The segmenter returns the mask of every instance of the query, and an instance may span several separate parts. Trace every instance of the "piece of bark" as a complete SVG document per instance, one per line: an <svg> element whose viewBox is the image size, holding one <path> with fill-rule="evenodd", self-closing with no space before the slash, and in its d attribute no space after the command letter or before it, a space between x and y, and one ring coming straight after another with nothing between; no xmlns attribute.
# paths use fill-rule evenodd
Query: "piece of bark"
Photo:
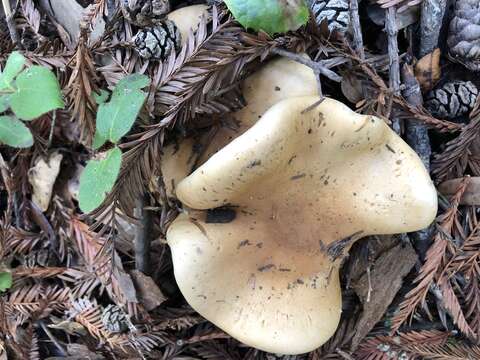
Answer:
<svg viewBox="0 0 480 360"><path fill-rule="evenodd" d="M438 47L438 42L440 30L441 29L447 1L445 0L423 0L421 7L420 39L419 57L422 57L428 54Z"/></svg>
<svg viewBox="0 0 480 360"><path fill-rule="evenodd" d="M356 331L352 341L352 349L355 349L363 338L367 335L377 322L380 320L397 293L402 286L402 279L408 274L415 264L417 260L417 254L409 243L401 243L381 255L375 262L369 276L366 272L356 281L351 285L359 297L363 305L363 311L359 319L356 324Z"/></svg>
<svg viewBox="0 0 480 360"><path fill-rule="evenodd" d="M155 283L152 278L144 274L140 271L136 270L132 270L130 274L133 280L137 293L138 298L147 311L151 311L157 307L167 299L159 288Z"/></svg>
<svg viewBox="0 0 480 360"><path fill-rule="evenodd" d="M63 155L57 151L53 151L46 159L40 156L35 160L35 165L28 170L28 179L33 189L32 202L36 204L41 211L45 212L49 206L55 182L60 170Z"/></svg>

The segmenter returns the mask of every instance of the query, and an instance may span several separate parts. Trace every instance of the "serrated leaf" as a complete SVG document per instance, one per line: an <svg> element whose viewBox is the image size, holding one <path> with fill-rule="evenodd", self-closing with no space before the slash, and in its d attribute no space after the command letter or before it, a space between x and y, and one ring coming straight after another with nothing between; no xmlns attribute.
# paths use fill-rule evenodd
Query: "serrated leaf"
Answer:
<svg viewBox="0 0 480 360"><path fill-rule="evenodd" d="M12 116L0 116L0 142L13 147L20 148L25 148L29 147L33 145L33 137L29 129L19 120Z"/></svg>
<svg viewBox="0 0 480 360"><path fill-rule="evenodd" d="M87 213L97 208L104 200L113 187L120 171L122 156L122 151L117 147L114 148L103 154L102 159L100 160L90 160L87 164L80 178L79 197L78 196L80 209L84 212Z"/></svg>
<svg viewBox="0 0 480 360"><path fill-rule="evenodd" d="M46 68L41 66L33 66L21 72L17 77L15 84L17 91L11 94L10 105L12 110L21 120L32 120L52 110L64 107L61 93L60 86L53 72Z"/></svg>
<svg viewBox="0 0 480 360"><path fill-rule="evenodd" d="M96 131L94 137L92 145L92 148L95 150L99 149L102 146L106 143L107 139L103 138L98 131Z"/></svg>
<svg viewBox="0 0 480 360"><path fill-rule="evenodd" d="M238 22L248 29L252 29L256 31L263 31L271 35L278 33L283 33L292 30L296 30L301 26L307 23L309 16L309 10L304 0L224 0L227 6Z"/></svg>
<svg viewBox="0 0 480 360"><path fill-rule="evenodd" d="M113 92L110 101L100 105L97 114L96 126L100 136L116 144L121 137L128 133L133 125L144 102L147 96L145 92L140 89L148 85L150 81L145 75L134 74L126 77L119 82Z"/></svg>
<svg viewBox="0 0 480 360"><path fill-rule="evenodd" d="M13 282L13 278L11 272L0 271L0 292L3 292L7 290L12 287Z"/></svg>
<svg viewBox="0 0 480 360"><path fill-rule="evenodd" d="M20 72L23 68L25 64L25 59L23 55L16 51L11 53L7 60L5 68L0 75L0 91L12 87L12 82L14 79Z"/></svg>

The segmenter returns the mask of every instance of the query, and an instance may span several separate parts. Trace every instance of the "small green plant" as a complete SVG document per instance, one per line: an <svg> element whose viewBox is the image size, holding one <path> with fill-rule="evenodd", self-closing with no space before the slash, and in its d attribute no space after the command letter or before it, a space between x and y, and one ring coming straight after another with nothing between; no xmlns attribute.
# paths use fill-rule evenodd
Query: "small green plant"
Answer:
<svg viewBox="0 0 480 360"><path fill-rule="evenodd" d="M11 288L12 284L13 284L13 280L11 272L7 271L0 271L0 293L3 292L4 292L10 288Z"/></svg>
<svg viewBox="0 0 480 360"><path fill-rule="evenodd" d="M278 33L283 33L292 30L296 30L301 26L307 23L309 16L309 10L304 0L225 0L226 5L240 24L247 28L257 31L261 30L271 35Z"/></svg>
<svg viewBox="0 0 480 360"><path fill-rule="evenodd" d="M93 148L98 149L108 141L115 144L130 131L148 94L141 89L149 85L150 81L147 76L136 74L132 74L119 81L112 93L108 102L109 93L103 90L95 97L99 107L96 119L96 131L93 143ZM115 145L112 149L99 155L97 159L89 161L80 178L79 205L83 212L90 212L99 206L113 187L120 172L122 157L122 151Z"/></svg>
<svg viewBox="0 0 480 360"><path fill-rule="evenodd" d="M29 129L21 120L26 121L30 121L50 111L64 107L59 83L54 73L47 68L42 66L35 65L25 68L26 59L18 52L13 52L7 60L6 65L3 71L0 75L0 142L13 147L22 148L33 146L33 137Z"/></svg>

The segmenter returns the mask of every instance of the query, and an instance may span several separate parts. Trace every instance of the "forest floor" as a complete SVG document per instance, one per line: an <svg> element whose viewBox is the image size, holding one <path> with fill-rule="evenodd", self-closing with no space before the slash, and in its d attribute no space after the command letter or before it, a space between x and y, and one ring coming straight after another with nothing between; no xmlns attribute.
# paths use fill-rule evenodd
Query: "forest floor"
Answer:
<svg viewBox="0 0 480 360"><path fill-rule="evenodd" d="M323 16L316 7L308 25L296 31L272 37L243 30L220 1L209 1L210 9L196 33L187 40L188 49L161 61L146 60L138 55L131 40L138 28L125 19L116 0L10 1L11 14L0 13L0 62L2 70L10 53L17 49L31 63L52 69L59 82L66 106L26 123L34 137L33 147L21 149L0 145L0 274L10 274L14 281L3 288L0 275L0 360L11 359L290 359L404 359L480 359L480 228L477 207L480 203L480 129L479 72L475 72L475 59L459 59L454 46L477 46L480 55L480 42L456 30L454 22L463 16L458 10L461 2L480 8L478 0L436 1L362 1L326 1L336 14ZM341 322L334 336L320 348L305 355L275 355L245 346L196 313L184 299L175 281L170 250L164 239L167 227L179 212L179 201L167 195L164 182L159 181L162 148L190 137L206 145L227 114L242 108L241 81L270 58L308 53L323 95L335 98L359 113L379 116L418 153L438 189L439 215L431 228L413 233L366 237L353 245L340 270L343 302ZM78 179L87 161L96 153L92 147L98 106L94 93L113 89L120 79L132 73L145 74L150 80L147 97L138 121L118 143L123 155L120 177L100 208L86 215L78 207ZM206 1L170 1L171 10ZM349 18L346 24L339 20L342 12ZM151 240L143 249L134 244ZM475 19L462 19L476 26Z"/></svg>

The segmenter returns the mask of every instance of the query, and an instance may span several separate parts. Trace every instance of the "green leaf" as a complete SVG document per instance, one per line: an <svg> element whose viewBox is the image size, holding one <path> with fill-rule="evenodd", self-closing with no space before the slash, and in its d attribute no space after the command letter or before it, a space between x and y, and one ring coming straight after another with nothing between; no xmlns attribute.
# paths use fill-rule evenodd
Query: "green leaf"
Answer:
<svg viewBox="0 0 480 360"><path fill-rule="evenodd" d="M16 84L17 91L11 95L10 104L12 110L21 120L32 120L52 110L64 107L59 84L53 72L46 68L41 66L32 66L19 74L16 79Z"/></svg>
<svg viewBox="0 0 480 360"><path fill-rule="evenodd" d="M108 91L101 89L99 94L95 93L93 93L93 96L97 104L101 105L99 104L105 103L108 98L110 94Z"/></svg>
<svg viewBox="0 0 480 360"><path fill-rule="evenodd" d="M3 94L5 95L0 95L0 113L4 112L9 108L10 96L9 94Z"/></svg>
<svg viewBox="0 0 480 360"><path fill-rule="evenodd" d="M33 137L29 129L19 120L12 116L0 116L0 142L13 147L21 148L25 148L29 147L33 145Z"/></svg>
<svg viewBox="0 0 480 360"><path fill-rule="evenodd" d="M81 210L86 213L96 209L104 200L113 187L120 171L122 152L118 147L114 147L114 148L103 154L102 159L89 161L80 178L79 199L79 205Z"/></svg>
<svg viewBox="0 0 480 360"><path fill-rule="evenodd" d="M7 290L12 287L13 282L13 278L11 272L0 271L0 292L3 292Z"/></svg>
<svg viewBox="0 0 480 360"><path fill-rule="evenodd" d="M7 60L6 65L4 71L0 75L0 91L12 87L12 82L17 75L23 68L25 64L25 59L23 55L16 51L12 52Z"/></svg>
<svg viewBox="0 0 480 360"><path fill-rule="evenodd" d="M107 139L113 143L117 143L121 137L130 131L146 98L147 94L140 89L149 84L149 79L145 75L134 74L126 77L119 82L113 92L109 102L101 104L98 109L96 123L97 131L101 137Z"/></svg>
<svg viewBox="0 0 480 360"><path fill-rule="evenodd" d="M103 138L98 131L96 131L94 137L92 146L94 150L96 150L98 149L106 143L107 139Z"/></svg>
<svg viewBox="0 0 480 360"><path fill-rule="evenodd" d="M124 90L125 89L135 89L140 90L149 85L150 84L150 80L146 75L138 74L130 74L119 81L116 86L114 91L118 91L120 92Z"/></svg>
<svg viewBox="0 0 480 360"><path fill-rule="evenodd" d="M278 33L283 33L292 30L296 30L301 26L307 23L309 16L309 10L304 0L224 0L227 6L239 23L248 28L258 31L262 30L271 35Z"/></svg>

